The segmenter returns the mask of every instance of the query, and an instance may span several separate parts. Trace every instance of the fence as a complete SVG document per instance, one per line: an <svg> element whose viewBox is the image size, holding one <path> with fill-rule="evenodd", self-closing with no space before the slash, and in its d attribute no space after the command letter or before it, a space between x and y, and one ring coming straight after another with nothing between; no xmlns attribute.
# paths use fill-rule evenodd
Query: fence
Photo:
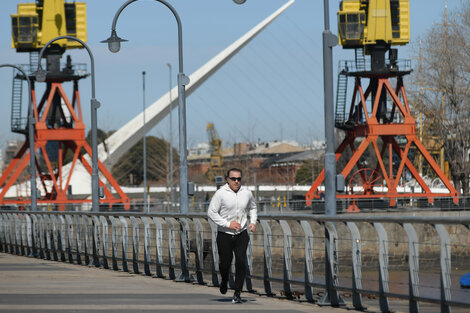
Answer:
<svg viewBox="0 0 470 313"><path fill-rule="evenodd" d="M251 233L247 256L248 273L245 286L247 291L335 306L350 305L357 310L362 310L373 301L378 304L382 312L391 312L396 299L408 301L409 312L419 312L421 304L438 304L441 312L450 312L451 306L469 308L468 290L458 288L458 278L462 273L469 272L470 240L469 232L470 216L442 217L405 217L350 215L334 217L292 214L275 215L260 214L256 233ZM217 227L202 213L186 214L171 214L52 212L5 211L0 211L0 251L20 255L139 273L146 275L218 286L218 256L216 243Z"/></svg>
<svg viewBox="0 0 470 313"><path fill-rule="evenodd" d="M428 198L422 198L402 197L396 199L396 206L390 206L389 199L385 198L369 199L337 199L336 204L336 210L338 214L346 213L351 204L356 205L359 210L364 213L379 212L406 212L408 214L411 212L437 211L470 211L470 197L466 196L460 196L458 205L454 203L452 198L442 197L436 197L431 204ZM310 206L306 206L305 195L289 195L286 193L282 195L272 196L261 196L257 197L257 205L259 212L278 214L290 213L309 214L324 214L324 200L312 200ZM146 208L142 198L131 199L130 212L155 213L165 213L170 214L174 212L179 212L179 206L178 199L170 206L170 202L157 197L161 195L153 195ZM60 210L71 211L91 211L91 202L76 203L68 204L55 204L40 202L37 205L39 211L56 211ZM190 199L188 208L190 213L195 213L206 212L209 202L201 200L203 196L199 195ZM124 205L119 203L110 205L105 203L100 203L100 211L104 212L109 211L127 211ZM27 205L8 204L10 205L0 205L0 210L26 210L31 208Z"/></svg>

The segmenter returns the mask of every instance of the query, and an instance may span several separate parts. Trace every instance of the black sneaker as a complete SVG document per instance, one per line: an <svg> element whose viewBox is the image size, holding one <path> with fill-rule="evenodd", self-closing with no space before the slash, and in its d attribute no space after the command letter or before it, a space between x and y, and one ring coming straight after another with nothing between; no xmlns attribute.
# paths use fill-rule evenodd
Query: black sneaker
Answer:
<svg viewBox="0 0 470 313"><path fill-rule="evenodd" d="M221 282L219 289L221 294L226 294L227 292L227 282Z"/></svg>
<svg viewBox="0 0 470 313"><path fill-rule="evenodd" d="M234 295L232 299L232 303L242 303L241 297L240 296L240 292L238 291L237 290L234 294Z"/></svg>

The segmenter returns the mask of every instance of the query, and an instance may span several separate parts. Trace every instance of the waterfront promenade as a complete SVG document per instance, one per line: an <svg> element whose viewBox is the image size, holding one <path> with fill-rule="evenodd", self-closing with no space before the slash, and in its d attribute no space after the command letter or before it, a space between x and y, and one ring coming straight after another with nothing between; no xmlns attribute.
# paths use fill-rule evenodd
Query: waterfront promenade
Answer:
<svg viewBox="0 0 470 313"><path fill-rule="evenodd" d="M107 312L228 312L260 312L283 313L312 312L316 313L337 312L347 312L347 310L320 306L304 302L290 301L247 293L243 293L244 304L232 304L230 290L224 297L219 293L218 288L186 283L180 283L168 280L91 267L0 253L0 312L4 313L17 312L31 312L35 313L52 312L66 313L71 312Z"/></svg>

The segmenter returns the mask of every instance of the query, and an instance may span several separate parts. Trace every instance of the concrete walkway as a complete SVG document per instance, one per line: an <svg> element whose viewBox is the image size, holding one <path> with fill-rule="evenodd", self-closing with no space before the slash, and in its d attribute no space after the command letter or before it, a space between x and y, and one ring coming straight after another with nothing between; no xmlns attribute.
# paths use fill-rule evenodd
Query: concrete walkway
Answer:
<svg viewBox="0 0 470 313"><path fill-rule="evenodd" d="M177 282L121 272L71 264L37 259L0 253L0 312L4 313L15 312L59 312L63 313L72 312L180 312L225 312L242 313L257 312L286 313L307 312L312 313L343 312L348 310L326 307L320 307L314 304L270 298L247 293L242 294L244 304L232 304L230 289L226 296L219 293L218 288Z"/></svg>

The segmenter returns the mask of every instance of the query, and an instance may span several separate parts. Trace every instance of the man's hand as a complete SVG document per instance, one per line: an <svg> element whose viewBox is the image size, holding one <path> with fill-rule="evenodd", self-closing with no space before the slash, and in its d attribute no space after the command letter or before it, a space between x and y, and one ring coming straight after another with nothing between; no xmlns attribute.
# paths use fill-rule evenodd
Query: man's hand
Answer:
<svg viewBox="0 0 470 313"><path fill-rule="evenodd" d="M237 231L241 229L241 224L235 221L231 221L229 227L229 228Z"/></svg>
<svg viewBox="0 0 470 313"><path fill-rule="evenodd" d="M248 225L248 229L252 232L253 232L257 229L256 228L255 224L251 223Z"/></svg>

